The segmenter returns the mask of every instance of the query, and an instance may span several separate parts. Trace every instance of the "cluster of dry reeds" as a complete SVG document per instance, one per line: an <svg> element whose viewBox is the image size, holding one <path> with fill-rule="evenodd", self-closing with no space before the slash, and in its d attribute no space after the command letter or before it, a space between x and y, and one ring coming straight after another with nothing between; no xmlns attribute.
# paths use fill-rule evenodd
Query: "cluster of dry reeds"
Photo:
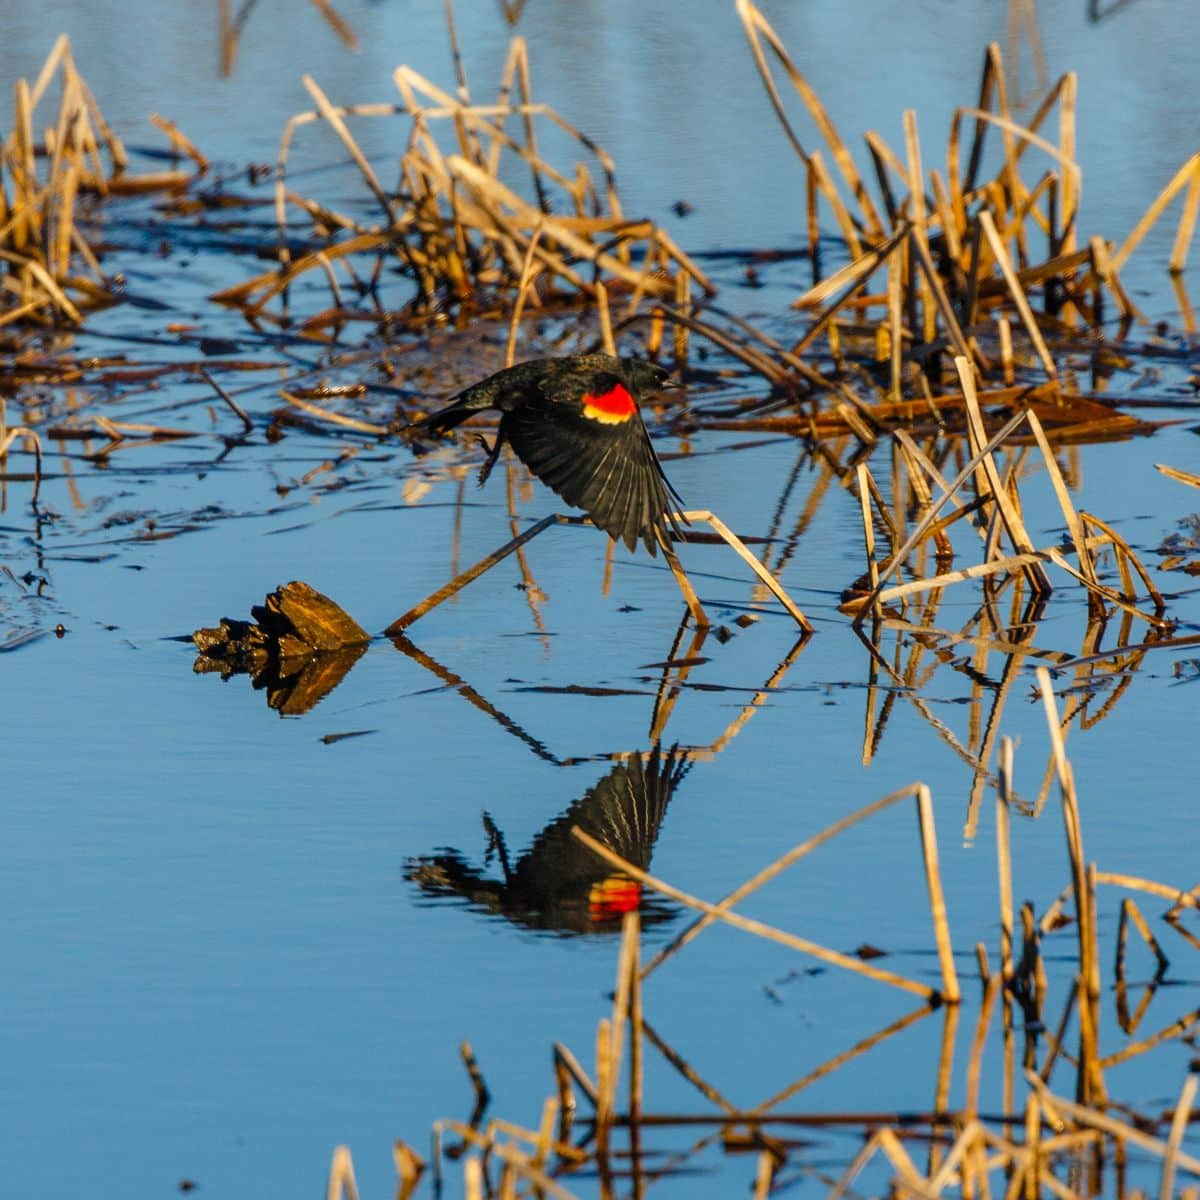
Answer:
<svg viewBox="0 0 1200 1200"><path fill-rule="evenodd" d="M137 175L127 172L128 158L120 140L109 126L74 61L67 37L59 36L32 86L23 78L14 85L13 127L0 144L0 325L77 325L89 310L110 304L116 298L81 225L84 198L186 186L192 176L178 170ZM0 397L0 464L19 437L36 455L33 498L36 503L42 468L42 444L37 430L26 425L8 426L5 400ZM201 171L208 164L169 121L151 116L180 153L189 153ZM38 132L39 108L56 89L59 104L51 122Z"/></svg>
<svg viewBox="0 0 1200 1200"><path fill-rule="evenodd" d="M1140 316L1119 278L1122 267L1175 197L1186 189L1169 266L1179 282L1200 207L1200 152L1187 161L1120 245L1077 229L1082 176L1076 157L1076 77L1068 72L1053 85L1024 125L1016 121L999 46L988 47L977 103L956 110L942 166L928 170L914 112L905 113L905 148L900 155L874 130L864 136L871 172L861 172L831 118L778 36L751 0L738 0L737 9L772 104L807 178L807 233L815 285L794 303L809 319L804 333L790 346L727 314L706 316L691 298L693 284L712 294L708 278L655 223L625 218L610 157L551 108L533 101L526 43L514 38L494 104L472 103L449 6L451 46L458 74L454 96L406 66L393 73L401 104L335 106L311 77L304 81L318 107L292 117L282 136L276 175L279 267L217 295L256 318L299 277L319 269L328 281L332 303L309 324L331 325L362 316L343 296L367 297L382 316L378 285L385 264L397 264L414 280L424 306L480 302L525 280L534 306L560 293L595 302L604 328L612 289L628 293L621 322L650 320L649 351L661 345L663 322L676 324L675 354L685 356L690 333L706 338L744 362L791 398L816 393L817 404L764 425L771 404L737 414L749 426L811 432L824 426L880 431L927 417L963 429L950 357L967 358L986 409L1021 407L1031 381L1041 385L1033 398L1057 411L1053 423L1079 436L1120 435L1128 420L1092 402L1055 359L1055 346L1083 329L1098 331L1111 308L1129 323ZM334 130L360 171L382 219L362 220L289 189L286 170L296 131L321 120ZM349 130L350 119L404 117L408 136L395 187L388 189ZM797 134L770 66L772 55L806 108L826 148L808 150ZM556 166L540 150L538 130L547 128L560 142L564 134L592 165ZM833 218L851 262L823 276L822 208ZM296 209L310 222L318 245L295 258L284 233ZM530 175L524 197L510 183L514 162ZM1190 305L1179 291L1185 323L1194 328ZM354 267L366 255L369 271Z"/></svg>
<svg viewBox="0 0 1200 1200"><path fill-rule="evenodd" d="M842 431L814 431L807 440L811 458L821 470L794 531L782 539L778 511L767 538L783 544L764 561L777 578L795 553L801 537L834 481L859 499L867 569L843 594L842 611L852 615L857 628L869 621L876 647L881 626L921 631L928 641L931 622L946 588L972 580L983 587L978 645L1009 638L1012 630L1032 631L1055 584L1084 588L1092 629L1080 655L1096 652L1106 622L1114 613L1121 617L1118 648L1130 646L1134 622L1141 622L1146 644L1167 644L1173 626L1163 598L1137 552L1107 521L1074 505L1068 479L1079 480L1079 463L1051 442L1054 403L1036 394L1040 389L1006 389L1016 409L1001 425L987 409L967 357L954 358L959 383L955 394L966 437L942 430L874 430L863 420L869 406L841 405ZM1048 503L1060 510L1067 540L1037 546L1025 522L1025 505ZM874 656L897 683L902 672L880 657L876 648ZM1159 466L1164 474L1188 484L1187 473ZM700 422L734 428L737 418ZM955 569L955 558L965 554L973 561Z"/></svg>
<svg viewBox="0 0 1200 1200"><path fill-rule="evenodd" d="M276 180L280 266L220 295L255 318L310 270L324 272L333 303L309 325L337 324L351 314L344 288L382 303L375 287L386 262L401 262L428 304L479 299L506 288L512 300L505 362L514 360L522 316L563 292L595 303L601 340L612 349L623 324L648 321L647 350L659 353L668 324L675 325L674 353L685 361L690 337L705 338L773 384L767 396L692 403L681 417L690 429L796 433L862 503L868 567L846 599L857 620L905 621L908 603L966 579L981 581L989 605L1005 592L1045 597L1054 572L1085 587L1094 617L1115 609L1163 634L1162 600L1134 551L1106 522L1074 507L1056 449L1075 441L1128 436L1155 427L1125 414L1058 364L1053 351L1081 328L1097 328L1107 296L1130 315L1118 270L1176 191L1189 184L1171 265L1182 266L1200 199L1200 157L1186 165L1119 250L1097 237L1078 245L1079 168L1074 160L1075 83L1069 74L1058 81L1023 127L1014 123L1000 51L988 48L977 107L960 109L952 122L944 170L925 171L914 117L908 113L903 160L874 133L866 134L876 198L818 99L761 13L747 0L737 7L768 91L808 176L810 254L820 270L819 205L831 210L852 259L796 302L808 316L803 334L790 348L748 324L692 301L691 284L710 284L660 228L624 218L609 157L547 107L533 102L525 43L513 40L496 104L473 105L450 25L459 79L453 96L404 66L394 73L402 104L336 109L313 80L305 80L318 108L294 117L283 135ZM0 322L48 310L57 318L104 299L103 278L73 217L76 190L177 185L182 172L130 179L120 143L110 135L61 39L32 89L18 84L18 127L5 150L24 199L6 208L8 287L22 299ZM383 220L361 221L300 196L287 186L288 156L297 131L318 121L335 130L361 171ZM388 191L348 129L354 117L405 119L408 137L397 189ZM1037 546L1024 524L1022 488L1039 472L1049 481L1070 537L1074 563L1059 545ZM64 81L58 126L44 137L52 184L36 186L32 115L57 70ZM772 53L806 105L834 163L800 144L768 64ZM308 418L376 439L396 427L343 414L291 389L282 398ZM590 154L594 167L556 168L540 151L544 127ZM296 258L285 234L298 207L327 241ZM982 547L980 561L952 570L956 534ZM529 202L509 186L516 164L529 173ZM882 448L890 449L890 479L875 478ZM626 298L615 326L608 298L621 290ZM74 275L76 256L93 266L91 279ZM30 434L0 429L0 448ZM1040 177L1021 174L1039 154L1045 160ZM220 388L247 431L251 418ZM1057 143L1043 136L1056 115ZM1106 555L1115 567L1115 579L1102 575ZM127 432L107 430L115 447Z"/></svg>
<svg viewBox="0 0 1200 1200"><path fill-rule="evenodd" d="M865 135L871 175L862 175L826 110L770 25L750 0L736 5L769 98L806 172L813 287L794 306L808 316L804 333L788 347L746 324L724 329L679 312L665 314L688 330L709 337L773 383L772 394L690 417L700 429L787 431L803 436L861 498L868 568L845 602L857 618L902 619L909 598L967 579L983 579L989 605L1015 580L1036 599L1050 593L1049 564L1087 589L1090 613L1103 619L1111 608L1146 622L1154 639L1165 629L1163 600L1135 553L1110 525L1074 506L1054 447L1078 441L1126 437L1155 427L1123 413L1101 393L1105 357L1098 349L1090 389L1055 357L1057 348L1077 348L1081 332L1102 339L1106 305L1123 317L1122 333L1140 316L1120 281L1120 269L1176 195L1187 187L1170 263L1178 284L1200 207L1200 153L1188 160L1119 247L1096 236L1084 239L1077 229L1082 177L1076 158L1076 80L1072 73L1059 78L1023 126L1014 119L999 47L987 48L977 105L955 111L942 167L927 171L914 112L905 113L905 153L898 156L874 130ZM1052 486L1077 561L1069 564L1059 546L1036 547L1023 521L1020 484L1041 469ZM769 62L774 56L824 141L824 149L806 149L793 125ZM832 214L852 261L822 278L821 207ZM953 572L950 528L963 519L983 543L982 561ZM891 478L880 485L866 459L890 437ZM1108 555L1118 578L1103 582L1099 563ZM837 447L848 435L857 447L844 462ZM1181 291L1181 308L1191 328L1190 307Z"/></svg>
<svg viewBox="0 0 1200 1200"><path fill-rule="evenodd" d="M81 226L81 198L183 188L193 176L181 170L134 174L128 172L128 157L121 141L110 128L71 54L68 38L59 36L32 87L24 78L15 83L13 127L0 146L0 258L5 302L0 311L0 326L16 322L79 323L88 309L111 303L115 297ZM201 172L208 166L203 158L171 122L152 114L151 120L167 135L177 152L190 156ZM59 106L51 121L39 130L39 106L57 89Z"/></svg>
<svg viewBox="0 0 1200 1200"><path fill-rule="evenodd" d="M558 293L604 301L608 284L629 292L629 312L635 312L644 296L686 301L692 282L711 291L707 277L654 222L628 219L623 213L610 156L551 108L533 100L527 49L521 37L512 40L495 102L472 102L448 7L451 41L458 72L456 95L448 93L408 66L397 67L392 78L402 100L396 104L335 106L311 76L303 80L317 108L292 116L282 135L275 179L276 213L280 232L279 267L217 294L214 299L241 307L250 318L265 317L267 304L312 270L323 271L330 289L331 307L307 319L310 328L357 318L342 291L366 298L383 314L378 285L385 266L399 266L417 286L419 308L480 303L523 282L531 306L547 303ZM368 221L336 210L289 188L286 168L297 130L323 121L336 133L359 170L379 212ZM352 134L348 121L366 118L404 119L407 132L396 184L387 188ZM294 258L288 244L289 213L297 210L310 221L319 245L310 252ZM541 152L539 139L569 141L582 157L570 167L559 167ZM529 174L531 200L501 179L515 167Z"/></svg>
<svg viewBox="0 0 1200 1200"><path fill-rule="evenodd" d="M1033 404L1027 405L989 439L968 359L956 358L965 404L970 457L950 483L917 443L900 429L893 436L892 506L888 506L867 464L857 463L856 478L863 517L868 566L863 594L856 595L845 604L861 619L868 613L882 617L884 605L968 579L987 578L995 596L997 575L1011 582L1020 576L1034 597L1048 596L1052 586L1043 564L1051 564L1087 590L1090 611L1106 617L1108 605L1146 623L1152 632L1166 629L1164 602L1144 566L1125 540L1101 519L1075 508L1054 452ZM994 454L1021 430L1027 429L1061 510L1078 563L1073 567L1057 545L1035 547L1023 520L1018 482L1027 470L1027 450L1011 459L1002 474ZM954 554L946 529L967 517L983 543L983 562L955 571L945 570ZM1120 586L1110 587L1100 581L1096 555L1100 549L1110 551L1116 563ZM891 546L882 564L876 556L876 528L883 530ZM1139 608L1138 580L1154 607L1153 614ZM931 547L937 567L932 575L928 570ZM914 512L918 520L909 533L906 520ZM972 497L964 501L962 493L969 483ZM912 555L920 554L920 562L909 564ZM898 582L886 587L891 574Z"/></svg>
<svg viewBox="0 0 1200 1200"><path fill-rule="evenodd" d="M1077 227L1083 176L1076 158L1076 76L1067 72L1048 90L1024 125L1014 120L1010 89L998 45L987 47L977 105L957 108L951 122L943 167L928 169L914 111L904 113L905 151L898 155L875 130L864 134L871 175L864 177L822 104L766 19L750 0L737 0L737 9L772 104L807 174L809 252L819 275L821 204L831 212L851 259L795 302L814 319L791 353L797 356L820 340L837 368L843 368L843 344L873 342L871 388L896 404L907 394L926 399L954 376L946 360L952 355L966 357L979 384L994 380L1010 385L1031 366L1052 386L1042 398L1069 408L1074 389L1056 361L1051 344L1084 329L1099 330L1109 305L1128 322L1141 317L1120 280L1121 268L1176 195L1187 187L1169 265L1176 277L1183 270L1200 206L1200 151L1186 162L1119 247L1099 236L1085 237ZM769 65L769 49L810 114L830 158L801 144ZM995 168L986 172L990 135ZM1014 328L1023 345L1014 351ZM882 288L868 290L882 276Z"/></svg>
<svg viewBox="0 0 1200 1200"><path fill-rule="evenodd" d="M691 284L711 285L660 228L624 219L609 158L550 109L532 102L526 45L514 39L495 104L473 105L450 23L459 90L452 96L405 66L394 73L402 104L336 108L311 78L305 81L318 107L291 120L283 136L275 181L280 266L219 295L256 319L301 276L319 268L327 277L333 304L308 320L313 328L350 318L344 286L382 306L376 287L386 259L401 261L428 305L481 299L502 288L514 293L505 362L513 361L523 312L548 302L556 288L595 304L601 342L616 350L609 292L622 288L628 297L614 329L648 321L647 352L660 353L667 325L675 325L674 354L685 361L690 337L704 338L769 381L767 397L690 407L688 428L796 433L826 458L846 435L861 449L836 469L844 486L859 490L869 567L846 605L860 619L894 617L912 595L979 578L992 598L1017 578L1037 598L1051 590L1047 565L1086 588L1093 616L1115 609L1146 621L1157 638L1164 627L1162 600L1137 556L1109 524L1073 505L1054 447L1078 441L1126 437L1155 427L1122 412L1101 393L1104 366L1099 355L1090 390L1055 358L1058 347L1078 347L1078 333L1101 334L1107 305L1130 322L1139 316L1120 281L1120 269L1176 194L1187 187L1170 266L1182 270L1200 205L1200 154L1188 161L1121 246L1077 230L1082 180L1076 157L1076 81L1070 73L1056 82L1023 125L1016 123L999 48L987 48L977 105L955 111L942 167L927 171L914 113L905 113L905 151L900 156L873 130L864 138L872 173L862 174L828 114L769 23L750 0L736 5L769 97L807 174L808 238L816 282L795 304L806 317L804 331L790 347L748 323L692 302ZM360 170L384 220L365 223L297 195L287 187L287 162L296 130L321 120L335 130ZM397 188L389 192L349 131L348 117L406 117L409 133ZM1063 514L1076 561L1070 564L1059 545L1037 547L1023 523L1020 484L1042 468ZM592 155L602 183L581 163L570 176L539 151L538 122L548 122ZM823 151L802 145L770 67L774 56L826 143ZM832 214L851 261L822 278L821 206ZM297 207L328 241L294 258L284 234ZM952 526L961 521L982 540L982 560L952 572ZM864 459L891 436L891 502ZM529 172L529 201L500 179L513 159ZM1104 581L1099 562L1108 554L1117 578ZM369 277L353 266L362 255L374 256ZM385 435L384 426L354 423L360 431ZM344 425L337 413L311 413Z"/></svg>
<svg viewBox="0 0 1200 1200"><path fill-rule="evenodd" d="M469 1198L546 1194L570 1200L565 1181L575 1174L598 1175L602 1195L612 1195L620 1181L642 1196L652 1181L688 1168L708 1146L757 1157L753 1195L762 1199L797 1182L825 1180L832 1200L847 1194L864 1170L882 1171L895 1194L934 1198L950 1189L969 1197L1073 1197L1099 1194L1140 1195L1132 1175L1158 1170L1159 1196L1169 1200L1181 1175L1200 1180L1200 1160L1182 1150L1200 1077L1188 1072L1176 1104L1164 1111L1139 1111L1111 1096L1107 1072L1194 1031L1200 1010L1187 1012L1146 1037L1139 1027L1170 962L1133 894L1164 901L1164 921L1193 951L1200 941L1180 918L1200 907L1200 886L1186 889L1097 868L1085 855L1078 797L1049 674L1043 667L1038 678L1052 746L1048 763L1061 797L1069 882L1039 913L1030 901L1016 908L1010 838L1014 794L1014 743L1002 742L995 808L999 936L994 968L984 941L975 946L981 996L971 1036L959 1108L950 1103L963 1000L941 880L931 794L925 785L913 785L860 809L795 847L715 904L690 895L630 863L576 828L575 835L614 870L697 914L695 920L644 964L637 913L626 915L612 1013L599 1022L593 1072L562 1043L554 1048L555 1086L536 1129L497 1119L482 1125L487 1090L467 1046L463 1051L477 1094L476 1114L470 1122L441 1121L434 1128L433 1170L441 1187L444 1158L463 1159L463 1194ZM920 1006L829 1059L753 1107L735 1105L652 1025L643 1004L645 980L717 921L819 961L919 997ZM940 978L936 987L739 914L736 905L845 831L905 801L914 802ZM932 1105L922 1112L788 1111L782 1107L809 1087L937 1011L943 1015L940 1055L931 1065ZM1120 1045L1102 1050L1100 899L1111 889L1124 893L1119 907L1112 978ZM654 1051L706 1102L700 1112L656 1113L645 1095L646 1059ZM805 1161L811 1136L816 1132L857 1131L861 1140L839 1177L832 1179ZM1157 970L1136 1001L1127 963L1131 929L1153 956ZM985 1048L998 1019L1003 1077L987 1090L1002 1097L998 1110L985 1103ZM338 1147L329 1183L329 1199L357 1196L348 1149ZM403 1142L395 1146L402 1196L411 1196L425 1164ZM704 1132L691 1148L669 1156L650 1142L668 1130ZM1069 1095L1050 1085L1070 1065Z"/></svg>

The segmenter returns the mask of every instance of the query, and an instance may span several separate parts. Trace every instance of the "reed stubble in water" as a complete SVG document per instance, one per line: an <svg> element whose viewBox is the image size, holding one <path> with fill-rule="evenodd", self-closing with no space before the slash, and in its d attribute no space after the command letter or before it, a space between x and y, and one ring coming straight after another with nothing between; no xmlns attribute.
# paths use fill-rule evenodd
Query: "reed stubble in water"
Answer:
<svg viewBox="0 0 1200 1200"><path fill-rule="evenodd" d="M466 1194L495 1189L502 1196L522 1182L564 1199L580 1194L567 1186L581 1173L598 1177L602 1195L625 1179L639 1196L654 1181L695 1166L718 1135L726 1153L754 1153L754 1195L765 1197L775 1188L811 1176L809 1140L796 1141L793 1131L861 1129L862 1145L825 1189L832 1200L842 1197L862 1177L916 1195L935 1197L951 1187L965 1195L986 1196L1002 1185L1009 1195L1071 1199L1107 1185L1127 1195L1125 1146L1135 1146L1146 1157L1138 1178L1158 1176L1160 1197L1171 1197L1180 1173L1200 1180L1200 1161L1182 1148L1197 1090L1198 1074L1186 1073L1177 1103L1163 1111L1133 1110L1126 1102L1114 1116L1105 1071L1184 1036L1200 1022L1200 1010L1186 1014L1149 1037L1134 1041L1137 1024L1122 1024L1123 1049L1100 1056L1099 886L1129 889L1175 901L1167 915L1200 907L1200 888L1189 890L1100 871L1084 858L1080 806L1048 671L1039 671L1039 684L1049 732L1051 766L1058 778L1074 915L1067 945L1055 941L1052 954L1070 961L1047 968L1042 944L1053 937L1058 900L1037 921L1029 904L1023 910L1024 944L1019 960L1013 957L1012 863L1008 845L1008 815L1013 803L1013 744L1005 738L996 793L1001 971L989 973L983 941L979 943L981 996L965 1063L963 1107L949 1105L951 1071L962 1007L949 941L949 916L939 883L929 790L918 784L869 805L783 855L716 906L656 879L577 830L582 843L646 887L697 909L703 916L642 968L638 913L627 913L622 929L612 1010L598 1022L594 1074L590 1075L566 1046L555 1046L555 1092L545 1103L540 1129L527 1129L506 1120L440 1121L435 1128L433 1170L442 1187L444 1136L452 1134L473 1151L464 1167ZM714 918L873 980L924 992L923 1006L858 1042L757 1106L735 1106L647 1022L642 988L648 975L686 948ZM732 914L734 904L850 827L873 818L904 800L916 800L943 986L940 992L918 986ZM780 1106L817 1081L941 1009L944 1020L932 1109L925 1112L785 1111ZM708 1112L660 1112L646 1091L644 1057L652 1050L704 1098ZM1003 1108L981 1108L987 1042L1000 1017ZM665 1158L654 1141L666 1131L712 1130L688 1150ZM1075 1067L1074 1099L1050 1087L1053 1073L1068 1057ZM330 1176L333 1196L347 1177L348 1151L339 1146ZM1067 1005L1053 1033L1046 1006L1062 991ZM1072 1012L1076 1019L1077 1053L1066 1050ZM1015 1017L1025 1019L1025 1050L1017 1047ZM1123 950L1116 964L1117 987L1125 987ZM623 1111L617 1088L623 1075L629 1086ZM592 1111L581 1113L576 1089Z"/></svg>

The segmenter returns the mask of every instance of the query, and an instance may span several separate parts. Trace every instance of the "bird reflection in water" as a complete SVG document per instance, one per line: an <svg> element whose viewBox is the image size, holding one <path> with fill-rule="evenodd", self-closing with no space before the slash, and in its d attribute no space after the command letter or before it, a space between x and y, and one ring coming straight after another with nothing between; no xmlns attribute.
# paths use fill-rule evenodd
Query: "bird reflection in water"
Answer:
<svg viewBox="0 0 1200 1200"><path fill-rule="evenodd" d="M457 849L409 860L404 874L428 896L457 900L479 910L504 917L527 928L573 934L618 930L624 913L638 907L643 924L671 920L675 907L646 894L637 882L611 869L571 835L575 825L635 866L646 870L671 797L692 763L677 747L663 752L658 746L644 754L634 755L614 766L605 776L535 836L529 848L511 864L503 835L485 813L484 825L488 840L483 870L472 866ZM498 865L499 879L485 872L493 859Z"/></svg>

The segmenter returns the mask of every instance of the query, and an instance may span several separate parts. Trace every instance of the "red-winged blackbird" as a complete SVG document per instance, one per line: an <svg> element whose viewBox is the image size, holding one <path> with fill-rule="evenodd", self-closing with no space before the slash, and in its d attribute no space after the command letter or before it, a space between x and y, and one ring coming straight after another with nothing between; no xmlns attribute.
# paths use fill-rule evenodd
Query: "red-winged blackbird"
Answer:
<svg viewBox="0 0 1200 1200"><path fill-rule="evenodd" d="M646 870L671 798L692 764L676 747L664 752L657 746L645 755L636 755L618 765L535 836L529 848L512 865L502 835L485 815L490 844L487 857L497 855L503 879L495 879L469 864L459 851L447 848L438 854L410 859L404 875L430 896L456 898L530 928L590 933L615 927L628 910L641 907L643 923L668 919L673 910L652 904L647 908L640 884L606 865L570 833L576 825L633 865Z"/></svg>
<svg viewBox="0 0 1200 1200"><path fill-rule="evenodd" d="M639 537L653 555L660 537L668 537L668 526L679 533L675 512L682 503L662 471L638 408L638 400L661 389L670 372L646 360L590 354L524 362L499 372L459 393L446 407L413 425L414 432L444 433L484 410L497 409L501 414L498 433L479 477L483 484L506 441L530 471L568 503L583 510L597 526L632 549Z"/></svg>

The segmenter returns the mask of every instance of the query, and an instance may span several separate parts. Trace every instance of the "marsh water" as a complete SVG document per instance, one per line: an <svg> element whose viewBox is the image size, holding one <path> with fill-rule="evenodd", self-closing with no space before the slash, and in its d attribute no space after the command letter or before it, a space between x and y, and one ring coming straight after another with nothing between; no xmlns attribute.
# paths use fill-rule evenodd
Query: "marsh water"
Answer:
<svg viewBox="0 0 1200 1200"><path fill-rule="evenodd" d="M511 559L412 628L413 653L380 636L320 705L283 716L245 679L193 674L192 629L246 613L279 583L307 579L373 632L512 534L503 470L482 490L453 470L473 452L450 446L418 461L406 446L298 423L266 437L281 387L368 385L356 413L385 422L396 401L376 363L404 350L365 326L324 344L248 323L205 297L267 266L245 248L267 240L269 184L248 182L246 165L273 161L283 122L309 103L298 78L311 72L335 102L392 100L391 68L404 61L448 88L454 83L440 4L343 4L364 48L350 54L309 6L264 0L247 24L232 78L218 77L215 16L194 6L15 3L0 20L3 87L35 72L61 31L111 123L133 148L156 141L146 113L168 115L211 157L228 190L264 206L197 223L140 200L105 215L106 269L123 271L131 302L90 318L71 350L101 363L78 387L115 420L175 425L195 436L49 459L37 510L27 481L0 483L0 623L4 766L0 1040L6 1193L167 1196L186 1178L211 1196L316 1194L335 1143L351 1144L364 1196L389 1194L393 1138L423 1147L436 1117L465 1117L474 1102L457 1047L470 1040L499 1113L536 1126L557 1040L589 1059L615 973L615 923L577 894L560 904L504 884L540 833L588 795L623 786L655 742L700 750L673 784L653 848L653 873L713 901L793 845L869 801L919 779L932 787L951 924L963 976L973 975L974 942L996 943L993 793L970 761L993 732L1017 739L1017 791L1035 801L1050 748L1029 657L991 724L1002 661L947 640L917 687L880 688L877 664L836 605L864 564L859 501L791 437L711 431L657 442L679 493L787 558L782 579L817 627L806 645L779 606L759 602L740 562L719 546L684 546L684 561L722 635L677 641L684 606L662 561L618 549L607 586L604 538L588 528L551 529L525 551L534 589ZM663 222L721 283L721 304L783 334L803 328L787 304L812 281L801 257L764 260L746 287L747 252L802 247L804 179L772 114L730 4L528 3L516 29L529 43L536 92L613 154L626 211ZM750 1107L906 1011L906 999L731 929L713 928L647 983L647 1019L725 1095ZM1078 70L1084 227L1118 239L1200 141L1200 9L1142 0L1091 23L1081 0L1039 12L1049 74ZM1190 888L1197 878L1195 649L1146 656L1069 733L1088 855L1103 867ZM974 104L984 45L1007 34L1001 3L813 3L763 5L848 140L873 127L900 145L900 112L911 107L935 147L956 104ZM1200 472L1192 376L1198 356L1164 269L1174 225L1153 230L1124 277L1152 325L1129 335L1151 353L1124 369L1113 390L1169 404L1140 414L1171 422L1149 437L1071 449L1074 500L1114 524L1149 564L1197 506L1196 492L1154 471L1155 462ZM846 952L870 943L905 975L938 978L914 821L907 807L856 828L751 899L745 912ZM804 1091L812 1109L925 1110L932 1102L942 1022L919 1022ZM1061 821L1053 801L1013 826L1017 896L1045 909L1067 880ZM433 330L421 342L429 404L503 361L504 323L490 330ZM489 95L512 33L494 4L462 5L458 30L472 88ZM1172 1106L1192 1049L1178 1041L1113 1071L1130 1103ZM312 131L296 175L333 204L363 205L361 182L331 135ZM1144 1033L1200 1007L1198 951L1162 935L1172 964ZM1032 642L1078 655L1088 622L1085 598L1068 587L1051 600ZM263 369L220 375L255 423L249 437L191 369L138 378L135 368L237 360ZM749 1168L708 1163L654 1187L660 1195L716 1196L748 1188ZM661 1060L650 1061L646 1092L661 1112L695 1108L696 1094ZM1192 575L1155 572L1182 635L1200 622ZM695 657L663 729L652 732L664 666ZM1062 537L1063 520L1049 493L1025 512L1039 545ZM553 496L510 475L519 522L557 510ZM978 608L978 592L947 590L935 624L956 630ZM678 908L659 903L645 920L651 950L682 927ZM381 121L360 134L373 157L396 154L396 126ZM750 393L757 383L739 375L697 389L695 400ZM817 1140L810 1161L835 1173L842 1145ZM568 856L549 836L538 842L550 871ZM542 334L574 349L568 318ZM1101 935L1114 936L1116 901L1101 909ZM1019 73L1032 92L1034 63L1023 45ZM967 1046L959 1047L953 1088L961 1094ZM964 1026L979 1007L968 985Z"/></svg>

